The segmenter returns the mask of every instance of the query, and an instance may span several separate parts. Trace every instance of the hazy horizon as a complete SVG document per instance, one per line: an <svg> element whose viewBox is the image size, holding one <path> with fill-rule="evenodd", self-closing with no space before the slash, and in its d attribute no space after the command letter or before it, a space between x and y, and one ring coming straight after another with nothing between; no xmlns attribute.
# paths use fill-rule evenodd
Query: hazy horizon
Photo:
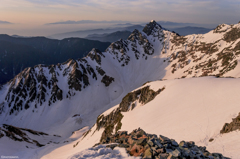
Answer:
<svg viewBox="0 0 240 159"><path fill-rule="evenodd" d="M226 1L220 0L184 0L180 1L174 0L161 0L163 1L155 0L132 0L128 1L124 0L120 1L100 0L84 0L78 1L72 0L68 1L64 0L52 0L54 1L46 0L21 0L17 1L9 0L2 0L0 8L0 34L8 34L12 35L15 34L25 36L48 36L53 34L81 30L113 27L117 24L131 23L136 24L143 24L148 22L153 19L157 21L168 21L180 23L193 23L197 24L201 27L213 28L222 23L233 24L238 23L240 19L237 15L240 15L240 0L230 0Z"/></svg>

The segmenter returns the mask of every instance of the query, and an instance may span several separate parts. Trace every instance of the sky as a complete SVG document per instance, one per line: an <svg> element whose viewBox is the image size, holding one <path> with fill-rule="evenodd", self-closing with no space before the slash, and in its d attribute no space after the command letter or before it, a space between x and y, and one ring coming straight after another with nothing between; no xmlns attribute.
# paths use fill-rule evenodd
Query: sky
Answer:
<svg viewBox="0 0 240 159"><path fill-rule="evenodd" d="M57 33L101 27L106 27L110 25L108 22L96 23L87 23L81 24L71 23L61 24L62 22L69 21L80 21L84 20L101 21L117 21L137 23L147 23L153 19L157 21L168 21L190 23L196 23L202 26L214 27L219 24L225 23L232 24L238 23L240 20L240 0L16 0L0 0L0 33L15 34L27 36L34 36L41 35L45 36ZM48 24L51 23L57 23L58 24Z"/></svg>

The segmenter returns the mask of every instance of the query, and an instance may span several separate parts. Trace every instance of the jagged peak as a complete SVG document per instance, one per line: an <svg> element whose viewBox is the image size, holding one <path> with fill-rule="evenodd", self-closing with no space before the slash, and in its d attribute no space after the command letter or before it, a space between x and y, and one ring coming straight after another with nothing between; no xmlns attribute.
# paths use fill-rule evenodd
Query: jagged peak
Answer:
<svg viewBox="0 0 240 159"><path fill-rule="evenodd" d="M226 32L230 27L230 25L222 23L223 24L219 24L214 30L214 33L219 33Z"/></svg>
<svg viewBox="0 0 240 159"><path fill-rule="evenodd" d="M66 61L61 64L63 65L67 64L74 59L71 58Z"/></svg>
<svg viewBox="0 0 240 159"><path fill-rule="evenodd" d="M95 48L94 48L89 52L92 53L97 53L102 54L102 53L99 49Z"/></svg>
<svg viewBox="0 0 240 159"><path fill-rule="evenodd" d="M32 67L28 67L26 68L12 79L12 80L9 81L9 84L13 82L14 81L16 81L19 77L19 79L23 78L27 78L28 75L29 77L29 75L33 69Z"/></svg>
<svg viewBox="0 0 240 159"><path fill-rule="evenodd" d="M143 32L145 32L148 36L152 34L152 33L155 29L156 27L157 30L162 29L162 28L163 27L154 20L150 20L152 21L147 24L146 25L143 30Z"/></svg>
<svg viewBox="0 0 240 159"><path fill-rule="evenodd" d="M32 67L37 68L48 67L48 65L44 64L39 64Z"/></svg>
<svg viewBox="0 0 240 159"><path fill-rule="evenodd" d="M92 56L100 56L98 55L103 56L104 56L102 52L98 49L97 48L93 48L87 55L86 57L91 57L92 59Z"/></svg>
<svg viewBox="0 0 240 159"><path fill-rule="evenodd" d="M68 61L63 64L67 64L67 66L72 66L75 62L76 64L76 60L72 59L69 59Z"/></svg>
<svg viewBox="0 0 240 159"><path fill-rule="evenodd" d="M140 34L142 34L138 31L140 30L135 29L130 35L127 40L134 41L135 41L135 37Z"/></svg>
<svg viewBox="0 0 240 159"><path fill-rule="evenodd" d="M105 57L102 52L98 49L97 48L93 48L88 54L87 57L89 57L93 60L95 60L100 66L101 64L101 56L104 57Z"/></svg>

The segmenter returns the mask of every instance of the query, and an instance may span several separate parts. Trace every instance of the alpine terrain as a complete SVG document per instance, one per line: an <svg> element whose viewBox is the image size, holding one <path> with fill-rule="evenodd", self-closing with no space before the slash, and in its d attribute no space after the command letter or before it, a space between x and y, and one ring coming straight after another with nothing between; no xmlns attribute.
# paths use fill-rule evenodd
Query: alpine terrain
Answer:
<svg viewBox="0 0 240 159"><path fill-rule="evenodd" d="M43 37L15 37L3 34L0 34L0 84L4 84L13 78L27 67L33 67L38 64L43 64L47 65L60 63L64 62L70 58L75 59L81 58L87 55L89 51L93 48L93 46L103 51L111 44L107 42L102 42L78 38L69 38L61 40L50 39Z"/></svg>
<svg viewBox="0 0 240 159"><path fill-rule="evenodd" d="M207 158L211 159L230 158L236 159L240 157L239 107L240 73L240 23L232 25L222 24L206 34L195 34L184 36L164 29L153 20L141 30L134 30L127 39L114 42L103 52L95 48L90 51L86 57L76 60L71 59L61 64L45 66L40 64L25 69L6 84L0 86L0 155L5 156L15 156L26 159L47 159L117 158Z"/></svg>

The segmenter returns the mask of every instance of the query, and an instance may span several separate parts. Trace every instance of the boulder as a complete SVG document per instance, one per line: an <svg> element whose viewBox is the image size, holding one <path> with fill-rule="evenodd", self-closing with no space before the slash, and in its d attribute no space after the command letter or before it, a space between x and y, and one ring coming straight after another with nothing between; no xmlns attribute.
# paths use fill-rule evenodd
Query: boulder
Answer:
<svg viewBox="0 0 240 159"><path fill-rule="evenodd" d="M177 142L175 140L171 140L171 144L176 147L178 147L179 146Z"/></svg>
<svg viewBox="0 0 240 159"><path fill-rule="evenodd" d="M159 136L160 141L161 139L161 143L171 143L171 140L168 138L164 136L160 135Z"/></svg>
<svg viewBox="0 0 240 159"><path fill-rule="evenodd" d="M136 144L138 145L145 146L147 143L147 139L146 138L142 138L138 140L137 140Z"/></svg>
<svg viewBox="0 0 240 159"><path fill-rule="evenodd" d="M152 159L152 153L150 148L148 148L144 153L143 159Z"/></svg>
<svg viewBox="0 0 240 159"><path fill-rule="evenodd" d="M179 144L179 147L183 147L183 148L187 147L187 146L185 141L181 141Z"/></svg>
<svg viewBox="0 0 240 159"><path fill-rule="evenodd" d="M181 152L177 149L175 149L175 150L169 153L170 154L174 157L178 157L181 156Z"/></svg>
<svg viewBox="0 0 240 159"><path fill-rule="evenodd" d="M140 156L140 153L141 155L144 151L144 150L143 146L135 144L136 145L132 145L134 146L130 148L130 155L133 156Z"/></svg>

